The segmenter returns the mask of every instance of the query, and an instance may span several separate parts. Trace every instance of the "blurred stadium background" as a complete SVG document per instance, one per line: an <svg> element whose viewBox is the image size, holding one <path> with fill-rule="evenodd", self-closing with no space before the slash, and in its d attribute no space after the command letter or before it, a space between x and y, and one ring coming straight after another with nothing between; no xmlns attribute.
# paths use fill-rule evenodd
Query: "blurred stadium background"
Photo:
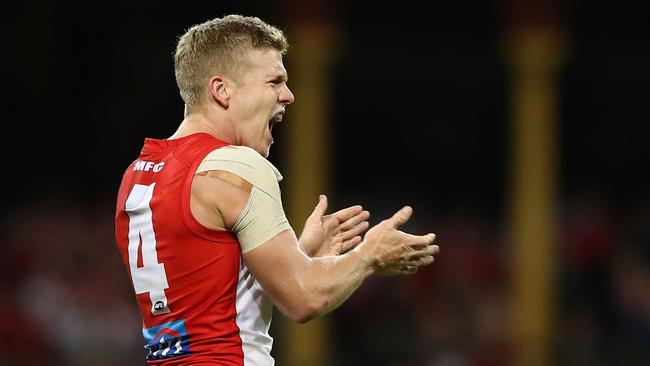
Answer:
<svg viewBox="0 0 650 366"><path fill-rule="evenodd" d="M374 224L405 204L413 205L416 214L404 229L418 233L436 231L442 251L434 265L409 278L372 278L337 311L309 325L293 325L277 314L272 324L278 365L484 366L509 365L647 365L650 359L650 187L647 173L650 154L650 24L636 2L548 1L539 0L423 3L411 0L388 3L323 1L91 2L64 0L3 4L2 41L3 98L0 105L6 133L2 145L5 194L0 213L0 365L141 365L144 357L138 313L130 285L113 240L114 197L123 169L138 152L144 137L167 138L181 121L183 108L174 83L172 54L176 39L189 25L229 13L256 15L284 29L293 47L285 60L296 101L278 129L270 158L284 173L284 204L297 230L321 192L329 195L332 209L360 202L371 212Z"/></svg>

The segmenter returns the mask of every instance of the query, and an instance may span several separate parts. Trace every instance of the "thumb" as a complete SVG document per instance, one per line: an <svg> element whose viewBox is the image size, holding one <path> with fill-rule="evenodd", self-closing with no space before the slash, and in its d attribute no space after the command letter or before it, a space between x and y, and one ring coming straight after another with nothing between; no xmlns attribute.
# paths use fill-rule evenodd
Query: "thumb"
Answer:
<svg viewBox="0 0 650 366"><path fill-rule="evenodd" d="M314 210L312 214L312 216L314 216L320 218L325 214L328 205L328 201L326 195L321 194L319 197L319 201Z"/></svg>
<svg viewBox="0 0 650 366"><path fill-rule="evenodd" d="M400 226L409 220L412 214L413 210L410 206L404 206L404 207L395 213L388 221L392 224L394 228L396 228Z"/></svg>

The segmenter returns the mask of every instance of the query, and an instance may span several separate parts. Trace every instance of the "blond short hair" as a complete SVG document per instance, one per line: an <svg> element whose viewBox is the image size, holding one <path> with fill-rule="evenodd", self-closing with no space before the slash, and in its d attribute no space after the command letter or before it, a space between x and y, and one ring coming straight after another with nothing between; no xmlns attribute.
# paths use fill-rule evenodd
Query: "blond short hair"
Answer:
<svg viewBox="0 0 650 366"><path fill-rule="evenodd" d="M208 80L214 75L218 74L230 77L236 80L245 66L247 51L260 48L272 48L278 50L284 55L287 51L289 46L286 37L282 31L256 17L247 17L239 15L228 15L221 18L216 18L190 27L179 39L175 53L175 74L178 87L182 98L188 108L200 105L202 97L206 89Z"/></svg>

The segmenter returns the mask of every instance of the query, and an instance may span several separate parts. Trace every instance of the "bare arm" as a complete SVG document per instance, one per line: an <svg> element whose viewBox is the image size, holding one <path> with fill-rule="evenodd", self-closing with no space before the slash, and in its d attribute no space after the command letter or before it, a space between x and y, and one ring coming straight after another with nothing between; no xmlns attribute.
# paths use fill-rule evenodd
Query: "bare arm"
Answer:
<svg viewBox="0 0 650 366"><path fill-rule="evenodd" d="M358 251L353 251L341 256L333 256L310 258L299 249L297 240L292 230L286 230L278 235L268 242L244 255L244 260L271 300L283 314L299 322L304 322L328 312L337 307L357 289L364 279L374 272L374 268L369 257Z"/></svg>
<svg viewBox="0 0 650 366"><path fill-rule="evenodd" d="M343 255L311 258L301 249L293 230L284 230L265 243L243 255L244 261L251 272L260 283L271 300L283 314L299 322L304 322L330 312L347 299L370 274L398 275L412 273L422 266L432 263L434 255L439 249L433 244L434 234L418 236L400 232L397 228L409 219L412 210L406 206L389 219L383 221L368 231L361 244ZM249 191L224 180L205 176L195 176L192 190L192 212L200 223L213 229L232 228L248 201Z"/></svg>

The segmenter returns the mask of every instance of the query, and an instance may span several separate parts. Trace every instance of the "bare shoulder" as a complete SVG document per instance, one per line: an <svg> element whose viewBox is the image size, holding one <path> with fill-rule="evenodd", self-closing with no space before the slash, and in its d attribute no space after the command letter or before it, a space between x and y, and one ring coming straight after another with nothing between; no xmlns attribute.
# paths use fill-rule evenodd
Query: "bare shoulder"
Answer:
<svg viewBox="0 0 650 366"><path fill-rule="evenodd" d="M215 230L226 230L230 229L246 206L251 190L251 184L239 176L226 171L212 170L198 173L194 176L191 189L190 204L191 210L193 215L197 221L207 228Z"/></svg>
<svg viewBox="0 0 650 366"><path fill-rule="evenodd" d="M278 170L265 158L252 148L241 146L226 146L211 151L201 162L197 168L192 186L191 206L193 214L198 221L208 228L212 228L216 220L218 228L230 229L246 207L253 187L257 188L280 203L280 191L278 183L282 178ZM217 220L214 216L218 216Z"/></svg>

